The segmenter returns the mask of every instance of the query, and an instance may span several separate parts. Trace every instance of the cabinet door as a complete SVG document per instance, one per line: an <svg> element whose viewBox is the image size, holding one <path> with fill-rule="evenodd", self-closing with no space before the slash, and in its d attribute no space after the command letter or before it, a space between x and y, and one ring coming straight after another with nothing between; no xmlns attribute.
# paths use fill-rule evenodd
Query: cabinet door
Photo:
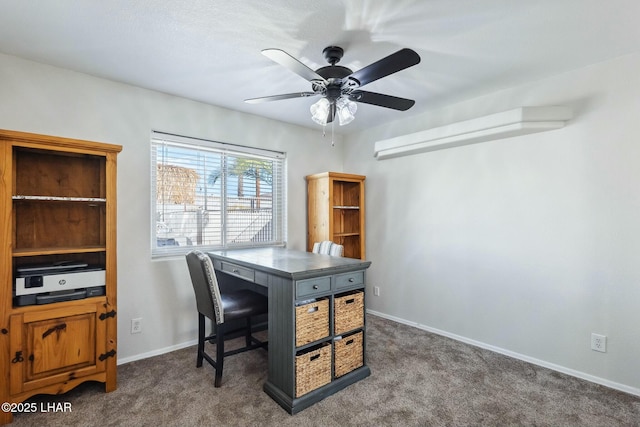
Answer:
<svg viewBox="0 0 640 427"><path fill-rule="evenodd" d="M20 313L11 316L11 394L17 394L59 382L105 371L105 315L101 320L100 315L105 313L104 301L97 303L86 303L55 309Z"/></svg>

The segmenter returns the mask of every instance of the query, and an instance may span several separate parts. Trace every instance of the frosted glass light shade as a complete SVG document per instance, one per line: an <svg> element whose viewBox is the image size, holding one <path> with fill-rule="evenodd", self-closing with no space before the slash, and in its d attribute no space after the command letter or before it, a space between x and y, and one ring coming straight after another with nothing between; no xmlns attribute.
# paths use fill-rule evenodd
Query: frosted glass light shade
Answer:
<svg viewBox="0 0 640 427"><path fill-rule="evenodd" d="M329 100L326 98L322 98L310 106L310 111L312 115L312 120L317 123L321 125L326 125L329 114L330 104Z"/></svg>
<svg viewBox="0 0 640 427"><path fill-rule="evenodd" d="M347 98L342 97L337 100L337 113L340 125L342 126L347 124L354 120L357 109L357 104L347 99Z"/></svg>

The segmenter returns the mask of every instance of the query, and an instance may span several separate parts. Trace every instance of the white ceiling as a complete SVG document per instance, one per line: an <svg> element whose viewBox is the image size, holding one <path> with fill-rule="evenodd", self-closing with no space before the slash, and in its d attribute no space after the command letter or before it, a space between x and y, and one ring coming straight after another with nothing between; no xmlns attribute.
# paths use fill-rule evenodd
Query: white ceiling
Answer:
<svg viewBox="0 0 640 427"><path fill-rule="evenodd" d="M640 0L629 0L228 0L0 0L0 52L237 110L319 129L310 119L309 107L315 98L292 99L254 105L243 103L243 99L310 90L310 83L260 54L264 48L281 48L313 70L326 65L321 51L328 45L342 46L346 52L340 64L355 71L406 46L422 56L420 64L367 85L365 90L414 99L417 104L406 113L360 103L355 122L335 131L352 132L487 93L637 51L640 45Z"/></svg>

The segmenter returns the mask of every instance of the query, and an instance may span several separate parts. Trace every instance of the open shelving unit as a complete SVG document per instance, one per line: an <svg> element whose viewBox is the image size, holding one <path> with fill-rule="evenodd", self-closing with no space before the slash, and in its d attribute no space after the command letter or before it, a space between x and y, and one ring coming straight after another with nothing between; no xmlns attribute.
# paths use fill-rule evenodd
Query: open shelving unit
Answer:
<svg viewBox="0 0 640 427"><path fill-rule="evenodd" d="M311 251L314 243L329 240L344 246L344 256L350 258L365 259L365 223L364 186L365 176L333 172L326 172L307 176L307 250Z"/></svg>

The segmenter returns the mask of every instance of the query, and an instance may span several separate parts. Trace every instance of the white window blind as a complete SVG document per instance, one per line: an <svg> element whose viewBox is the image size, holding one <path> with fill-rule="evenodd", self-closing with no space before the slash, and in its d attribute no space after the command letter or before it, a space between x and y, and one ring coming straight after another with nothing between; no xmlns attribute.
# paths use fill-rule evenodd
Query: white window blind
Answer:
<svg viewBox="0 0 640 427"><path fill-rule="evenodd" d="M151 146L152 257L181 255L196 247L202 250L225 249L223 248L285 245L285 175L286 157L284 153L173 135L152 131Z"/></svg>

